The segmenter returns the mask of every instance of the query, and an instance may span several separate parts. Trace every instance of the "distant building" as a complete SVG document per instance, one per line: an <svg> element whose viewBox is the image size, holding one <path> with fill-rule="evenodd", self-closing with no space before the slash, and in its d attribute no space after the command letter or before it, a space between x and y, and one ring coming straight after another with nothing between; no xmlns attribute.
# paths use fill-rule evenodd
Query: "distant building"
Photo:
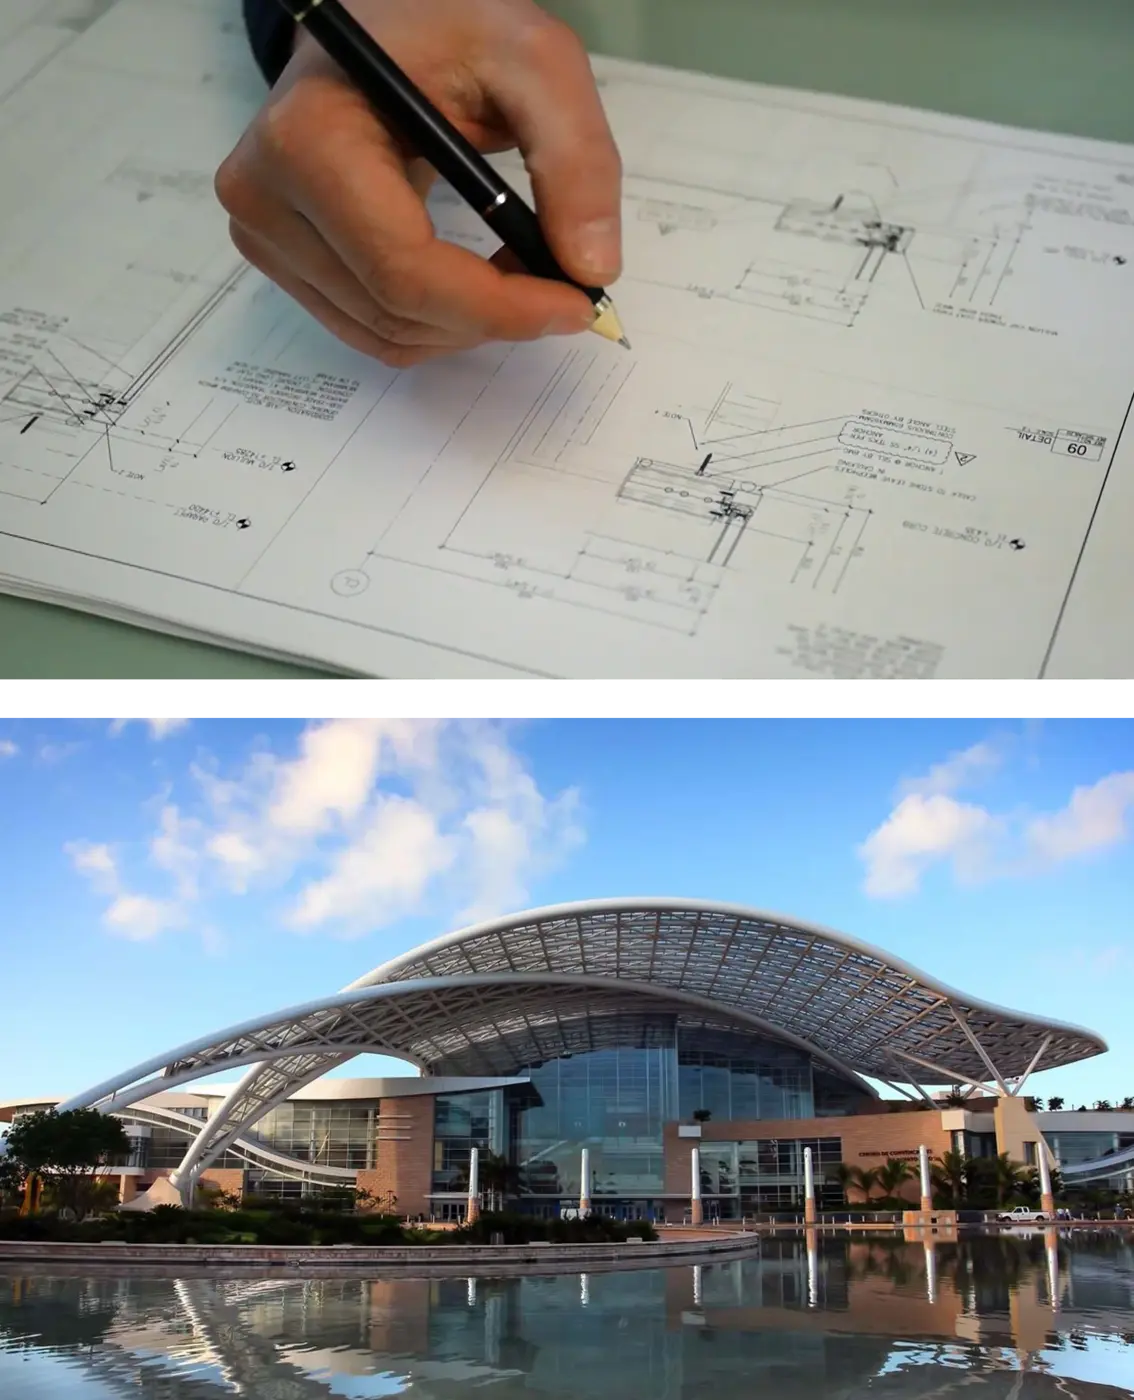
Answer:
<svg viewBox="0 0 1134 1400"><path fill-rule="evenodd" d="M592 1208L615 1214L679 1215L690 1200L692 1149L698 1147L704 1212L723 1218L799 1206L805 1146L812 1147L821 1205L842 1203L832 1170L839 1163L868 1168L929 1151L1009 1156L1034 1166L1044 1145L1068 1176L1128 1186L1134 1165L1134 1112L1032 1114L1022 1093L1031 1073L1098 1055L1106 1044L1091 1031L994 1007L949 988L881 951L830 930L735 905L665 899L620 899L565 905L513 915L442 937L377 968L338 994L256 1019L168 1052L64 1102L67 1107L94 1104L123 1118L135 1147L121 1180L127 1198L165 1174L187 1195L198 1180L285 1194L356 1185L410 1213L454 1217L464 1211L472 1146L512 1163L521 1208L550 1215L580 1200L582 1148L588 1149ZM338 1080L325 1075L363 1052L401 1056L420 1073L400 1078ZM230 1089L192 1089L193 1081L231 1069L244 1071ZM39 1098L0 1103L0 1120L56 1100ZM883 1101L864 1076L885 1082L906 1097ZM1115 1170L1103 1178L1097 1163L1113 1153ZM953 1085L950 1107L930 1090Z"/></svg>

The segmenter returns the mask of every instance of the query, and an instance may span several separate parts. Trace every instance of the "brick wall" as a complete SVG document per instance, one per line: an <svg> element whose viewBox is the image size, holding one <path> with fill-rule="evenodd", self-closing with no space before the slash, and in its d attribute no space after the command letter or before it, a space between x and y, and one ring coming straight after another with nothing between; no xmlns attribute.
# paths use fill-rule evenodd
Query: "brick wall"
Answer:
<svg viewBox="0 0 1134 1400"><path fill-rule="evenodd" d="M199 1185L215 1187L242 1200L245 1191L246 1175L244 1169L209 1167L202 1172L198 1182Z"/></svg>
<svg viewBox="0 0 1134 1400"><path fill-rule="evenodd" d="M710 1121L701 1125L701 1140L678 1137L678 1123L667 1124L664 1131L665 1189L669 1195L688 1196L691 1188L690 1151L693 1146L725 1141L788 1140L838 1137L842 1143L842 1159L849 1167L880 1168L891 1155L905 1152L916 1172L916 1151L923 1142L928 1148L932 1159L951 1149L951 1135L942 1125L940 1110L804 1119L749 1121ZM903 1194L913 1203L919 1198L917 1176L904 1187ZM852 1201L861 1199L852 1189L849 1196Z"/></svg>
<svg viewBox="0 0 1134 1400"><path fill-rule="evenodd" d="M429 1208L428 1196L432 1183L434 1099L431 1095L385 1098L380 1102L374 1170L358 1171L357 1186L381 1198L390 1192L397 1198L396 1209L398 1214L409 1215L427 1212Z"/></svg>

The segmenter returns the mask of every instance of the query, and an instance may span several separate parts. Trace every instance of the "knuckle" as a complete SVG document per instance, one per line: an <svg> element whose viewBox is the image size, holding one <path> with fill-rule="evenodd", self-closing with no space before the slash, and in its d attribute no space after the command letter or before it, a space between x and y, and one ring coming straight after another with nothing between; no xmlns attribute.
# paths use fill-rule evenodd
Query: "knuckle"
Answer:
<svg viewBox="0 0 1134 1400"><path fill-rule="evenodd" d="M420 324L392 313L382 306L375 306L366 322L368 327L379 339L397 346L410 346L418 343L421 329Z"/></svg>
<svg viewBox="0 0 1134 1400"><path fill-rule="evenodd" d="M249 183L244 175L238 151L234 151L219 166L214 177L214 192L222 208L231 216L235 218L248 211L251 193Z"/></svg>
<svg viewBox="0 0 1134 1400"><path fill-rule="evenodd" d="M428 300L428 285L418 272L407 269L399 259L388 258L375 279L375 289L380 297L385 313L395 322L406 323L423 320L423 312Z"/></svg>
<svg viewBox="0 0 1134 1400"><path fill-rule="evenodd" d="M257 119L256 130L258 142L271 157L285 160L311 139L310 116L302 111L303 104L297 101L292 91L268 102Z"/></svg>
<svg viewBox="0 0 1134 1400"><path fill-rule="evenodd" d="M521 28L516 37L516 41L521 54L526 61L537 66L548 64L561 64L568 59L578 60L586 58L585 48L578 36L568 24L550 15L538 14Z"/></svg>

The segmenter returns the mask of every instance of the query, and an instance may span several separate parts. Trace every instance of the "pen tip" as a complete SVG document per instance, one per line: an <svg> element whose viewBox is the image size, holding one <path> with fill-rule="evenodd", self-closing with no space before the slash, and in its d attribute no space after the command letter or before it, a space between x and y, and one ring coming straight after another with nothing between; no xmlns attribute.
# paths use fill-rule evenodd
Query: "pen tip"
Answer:
<svg viewBox="0 0 1134 1400"><path fill-rule="evenodd" d="M628 338L624 335L619 338L618 343L624 348L628 350L631 349L631 344Z"/></svg>

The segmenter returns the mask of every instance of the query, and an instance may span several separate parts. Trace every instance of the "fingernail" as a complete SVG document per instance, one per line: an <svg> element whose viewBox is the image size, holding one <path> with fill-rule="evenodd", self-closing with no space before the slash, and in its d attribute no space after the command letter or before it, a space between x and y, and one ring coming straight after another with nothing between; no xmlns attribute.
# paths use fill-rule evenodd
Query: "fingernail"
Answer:
<svg viewBox="0 0 1134 1400"><path fill-rule="evenodd" d="M607 218L593 221L580 229L576 238L577 257L580 263L589 275L600 281L613 280L619 274L621 263L620 223L617 219Z"/></svg>

